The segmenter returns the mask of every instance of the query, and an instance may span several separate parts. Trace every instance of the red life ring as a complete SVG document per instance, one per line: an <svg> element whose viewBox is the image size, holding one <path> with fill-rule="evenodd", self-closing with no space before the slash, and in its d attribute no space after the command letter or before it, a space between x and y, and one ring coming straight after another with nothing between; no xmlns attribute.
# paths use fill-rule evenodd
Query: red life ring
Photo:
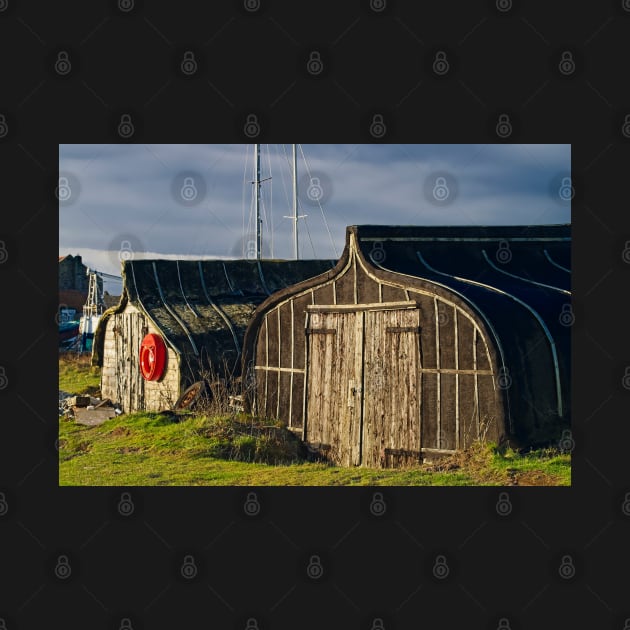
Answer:
<svg viewBox="0 0 630 630"><path fill-rule="evenodd" d="M163 375L166 359L166 347L163 340L159 335L150 333L145 336L141 343L139 359L140 367L142 375L145 380L152 381L158 380Z"/></svg>

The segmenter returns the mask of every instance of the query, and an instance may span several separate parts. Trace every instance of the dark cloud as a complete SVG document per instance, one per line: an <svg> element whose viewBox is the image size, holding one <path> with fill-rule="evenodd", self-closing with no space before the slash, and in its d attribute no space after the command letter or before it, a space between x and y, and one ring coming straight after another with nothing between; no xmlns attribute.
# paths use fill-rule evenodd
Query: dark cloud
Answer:
<svg viewBox="0 0 630 630"><path fill-rule="evenodd" d="M556 203L550 197L550 183L562 173L570 173L570 145L494 145L302 145L305 161L298 150L299 181L305 181L316 172L331 188L324 197L323 214L316 203L302 204L299 213L308 215L300 223L301 256L327 258L342 252L346 225L366 223L407 224L497 224L570 222L570 206ZM60 145L60 171L79 183L81 192L74 203L59 208L60 253L107 250L118 234L133 234L152 255L230 256L243 249L243 236L253 233L252 199L253 145ZM275 257L292 257L292 221L283 217L291 213L290 145L263 145L263 177L273 177L262 186L265 248ZM457 197L448 205L432 202L425 192L434 173L447 173L457 185ZM198 196L189 188L183 198L177 195L191 176Z"/></svg>

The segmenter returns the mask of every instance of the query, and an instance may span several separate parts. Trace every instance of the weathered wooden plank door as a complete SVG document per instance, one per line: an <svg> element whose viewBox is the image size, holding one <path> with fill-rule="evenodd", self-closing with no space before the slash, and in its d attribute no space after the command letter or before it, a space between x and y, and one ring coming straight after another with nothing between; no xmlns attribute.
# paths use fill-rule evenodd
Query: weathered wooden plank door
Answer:
<svg viewBox="0 0 630 630"><path fill-rule="evenodd" d="M137 313L124 312L114 316L116 329L115 342L116 369L117 379L116 387L117 395L117 401L122 405L125 412L129 412L144 409L144 381L140 372L139 361L139 349L142 338L142 328L144 324L143 318Z"/></svg>
<svg viewBox="0 0 630 630"><path fill-rule="evenodd" d="M307 327L308 361L305 438L309 444L320 445L321 452L339 465L351 466L360 464L361 414L363 322L363 313L347 312L310 312Z"/></svg>
<svg viewBox="0 0 630 630"><path fill-rule="evenodd" d="M419 462L421 445L420 406L420 313L418 309L366 311L365 328L366 332L364 346L364 387L362 446L362 464L369 467L387 467Z"/></svg>

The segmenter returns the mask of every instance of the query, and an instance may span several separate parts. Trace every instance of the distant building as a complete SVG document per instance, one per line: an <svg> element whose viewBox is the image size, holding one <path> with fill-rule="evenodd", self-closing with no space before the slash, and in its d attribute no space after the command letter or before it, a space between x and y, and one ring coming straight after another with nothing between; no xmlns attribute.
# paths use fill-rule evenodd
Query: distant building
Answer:
<svg viewBox="0 0 630 630"><path fill-rule="evenodd" d="M60 308L66 308L75 309L77 318L81 315L83 308L88 296L89 278L87 274L87 267L83 264L81 255L67 255L58 257L59 269L59 302ZM99 277L99 287L102 291L102 278ZM115 299L117 304L118 298Z"/></svg>
<svg viewBox="0 0 630 630"><path fill-rule="evenodd" d="M59 292L68 290L82 292L87 296L89 280L87 274L87 268L83 263L80 255L74 256L71 255L59 256Z"/></svg>

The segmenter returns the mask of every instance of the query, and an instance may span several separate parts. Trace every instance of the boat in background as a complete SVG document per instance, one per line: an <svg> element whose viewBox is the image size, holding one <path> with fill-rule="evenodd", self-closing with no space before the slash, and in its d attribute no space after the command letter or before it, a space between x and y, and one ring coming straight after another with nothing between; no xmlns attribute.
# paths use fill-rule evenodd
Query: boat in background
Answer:
<svg viewBox="0 0 630 630"><path fill-rule="evenodd" d="M60 321L59 326L59 342L60 346L72 345L72 344L79 334L80 320L69 320L67 321Z"/></svg>
<svg viewBox="0 0 630 630"><path fill-rule="evenodd" d="M83 309L83 313L79 321L78 331L78 352L88 352L92 350L92 345L95 331L101 316L105 308L103 294L103 280L98 271L87 268L87 274L89 278L88 297Z"/></svg>

